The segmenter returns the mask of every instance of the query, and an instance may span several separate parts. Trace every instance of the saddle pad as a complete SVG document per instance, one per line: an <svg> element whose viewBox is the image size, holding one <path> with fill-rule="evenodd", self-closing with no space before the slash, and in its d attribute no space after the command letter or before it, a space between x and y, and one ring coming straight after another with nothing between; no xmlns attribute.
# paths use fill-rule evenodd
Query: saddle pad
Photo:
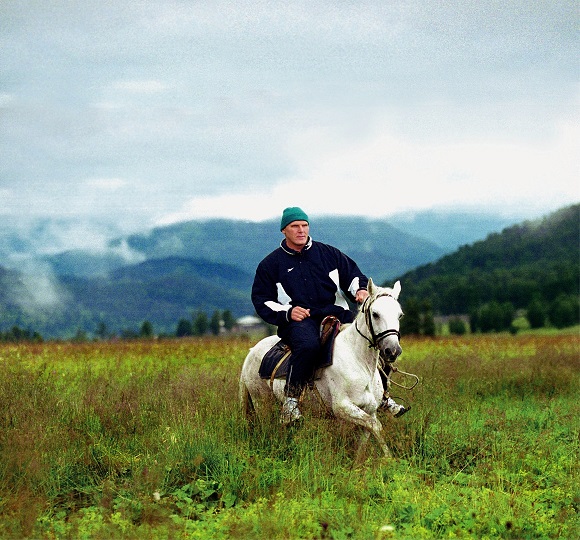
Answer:
<svg viewBox="0 0 580 540"><path fill-rule="evenodd" d="M264 355L259 370L259 374L262 379L271 379L272 374L276 368L275 379L285 379L287 375L292 354L289 346L284 343L280 340ZM321 353L316 363L316 370L328 367L332 364L332 355L334 340L340 329L340 323L337 319L333 324L331 328L326 328Z"/></svg>
<svg viewBox="0 0 580 540"><path fill-rule="evenodd" d="M283 362L278 368L276 374L276 378L285 378L288 372L289 359L291 355L289 347L280 340L264 355L259 370L259 374L262 379L270 379L273 372L284 356L287 355Z"/></svg>

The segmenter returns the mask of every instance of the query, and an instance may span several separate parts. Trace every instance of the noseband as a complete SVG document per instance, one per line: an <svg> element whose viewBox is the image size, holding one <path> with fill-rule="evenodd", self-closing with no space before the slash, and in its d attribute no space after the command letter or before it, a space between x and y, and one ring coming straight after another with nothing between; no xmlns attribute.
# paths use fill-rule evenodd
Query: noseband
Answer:
<svg viewBox="0 0 580 540"><path fill-rule="evenodd" d="M388 329L377 334L374 329L372 322L371 307L375 300L384 296L394 298L390 293L382 293L372 298L370 296L366 298L361 307L361 311L365 316L365 321L371 335L370 338L363 334L358 327L355 319L355 327L360 335L369 342L369 348L378 349L380 341L388 336L395 335L400 340L400 331L393 329Z"/></svg>

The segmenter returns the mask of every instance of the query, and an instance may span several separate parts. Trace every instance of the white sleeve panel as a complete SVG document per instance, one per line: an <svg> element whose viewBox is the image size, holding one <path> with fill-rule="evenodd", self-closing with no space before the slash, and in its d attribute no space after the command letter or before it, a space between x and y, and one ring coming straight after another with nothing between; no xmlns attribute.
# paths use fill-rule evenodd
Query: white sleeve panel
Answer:
<svg viewBox="0 0 580 540"><path fill-rule="evenodd" d="M352 296L356 296L357 291L360 289L359 277L355 277L351 283L348 290L352 295Z"/></svg>
<svg viewBox="0 0 580 540"><path fill-rule="evenodd" d="M282 283L277 283L277 302L271 300L264 303L267 307L273 311L278 312L287 312L291 307L291 298L286 292L281 284Z"/></svg>
<svg viewBox="0 0 580 540"><path fill-rule="evenodd" d="M329 274L330 279L333 281L336 287L335 305L336 305L348 310L349 306L347 301L345 297L340 288L339 276L338 269L333 269ZM358 278L355 279L358 281Z"/></svg>

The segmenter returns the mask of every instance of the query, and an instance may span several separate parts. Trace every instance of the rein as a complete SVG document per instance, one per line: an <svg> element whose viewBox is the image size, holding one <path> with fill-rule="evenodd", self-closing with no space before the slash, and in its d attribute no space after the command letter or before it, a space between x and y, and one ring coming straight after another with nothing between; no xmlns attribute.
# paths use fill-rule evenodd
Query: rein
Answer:
<svg viewBox="0 0 580 540"><path fill-rule="evenodd" d="M379 362L378 368L384 377L388 379L390 383L395 385L403 389L407 390L411 390L415 388L420 381L419 377L417 375L400 370L397 366L392 365L390 366L391 373L399 373L405 377L414 379L414 382L409 386L399 383L392 379L392 375L386 373L381 363Z"/></svg>
<svg viewBox="0 0 580 540"><path fill-rule="evenodd" d="M369 342L369 348L373 348L378 350L380 340L391 335L396 335L399 340L400 338L400 331L393 329L388 329L377 334L374 329L371 316L370 309L375 300L384 296L394 298L390 293L382 293L372 298L370 296L366 298L361 307L361 311L365 316L365 321L371 335L370 338L362 333L357 324L357 319L355 319L355 328L360 335Z"/></svg>

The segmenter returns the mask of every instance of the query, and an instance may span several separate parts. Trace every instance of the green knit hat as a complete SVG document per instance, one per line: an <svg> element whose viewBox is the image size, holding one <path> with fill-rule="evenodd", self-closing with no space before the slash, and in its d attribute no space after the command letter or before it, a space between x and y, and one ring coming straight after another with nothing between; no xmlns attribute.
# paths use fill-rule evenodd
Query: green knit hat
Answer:
<svg viewBox="0 0 580 540"><path fill-rule="evenodd" d="M309 219L307 215L303 210L298 207L287 207L283 212L280 226L280 230L282 230L289 224L294 221L304 221L309 222Z"/></svg>

